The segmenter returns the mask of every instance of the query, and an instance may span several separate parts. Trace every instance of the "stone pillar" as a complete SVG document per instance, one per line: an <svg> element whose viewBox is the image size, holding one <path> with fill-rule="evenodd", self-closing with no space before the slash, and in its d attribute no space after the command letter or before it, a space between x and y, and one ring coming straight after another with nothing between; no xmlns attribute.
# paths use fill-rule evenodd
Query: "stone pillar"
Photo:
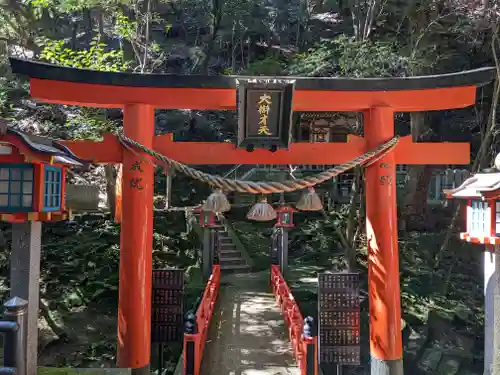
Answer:
<svg viewBox="0 0 500 375"><path fill-rule="evenodd" d="M287 272L288 266L288 230L284 228L280 228L281 233L281 237L280 235L281 240L279 245L281 249L280 256L280 266L281 272L284 278L286 279Z"/></svg>
<svg viewBox="0 0 500 375"><path fill-rule="evenodd" d="M213 243L213 237L210 228L202 228L203 232L202 258L202 266L203 282L207 282L211 275L213 259L214 255L213 248L214 244Z"/></svg>
<svg viewBox="0 0 500 375"><path fill-rule="evenodd" d="M38 327L39 295L40 271L41 239L42 223L37 221L31 221L22 223L12 223L12 247L10 277L10 293L11 297L20 297L28 302L27 333L27 342L26 375L36 375L37 371Z"/></svg>
<svg viewBox="0 0 500 375"><path fill-rule="evenodd" d="M484 360L484 375L491 375L491 369L493 362L493 353L494 321L494 304L495 274L495 253L488 251L484 251L484 276L485 316Z"/></svg>
<svg viewBox="0 0 500 375"><path fill-rule="evenodd" d="M271 251L271 264L278 265L280 264L279 251L279 241L278 243L279 238L278 233L276 228L275 227L272 234Z"/></svg>
<svg viewBox="0 0 500 375"><path fill-rule="evenodd" d="M169 170L165 172L166 174L166 183L165 202L165 209L169 209L171 205L171 197L172 185L173 171Z"/></svg>

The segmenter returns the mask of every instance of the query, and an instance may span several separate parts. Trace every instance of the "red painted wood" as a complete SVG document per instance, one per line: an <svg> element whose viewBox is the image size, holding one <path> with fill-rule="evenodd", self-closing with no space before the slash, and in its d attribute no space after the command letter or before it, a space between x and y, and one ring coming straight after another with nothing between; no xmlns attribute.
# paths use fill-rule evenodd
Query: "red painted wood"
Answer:
<svg viewBox="0 0 500 375"><path fill-rule="evenodd" d="M130 103L142 103L151 105L156 108L173 109L232 110L236 108L236 89L168 88L133 87L92 84L45 80L32 78L30 81L31 97L46 102L58 104L113 108L118 108ZM293 111L362 111L375 106L390 106L396 111L411 111L442 110L467 107L474 104L476 92L476 86L466 86L461 87L400 91L331 91L295 90L293 104Z"/></svg>
<svg viewBox="0 0 500 375"><path fill-rule="evenodd" d="M258 149L250 153L243 149L237 149L232 143L214 142L174 142L171 134L155 136L152 148L157 152L182 163L195 165L212 164L297 164L315 165L332 164L342 164L362 155L371 148L366 145L365 137L349 136L347 143L309 143L305 142L291 143L289 150L279 150L273 153L267 150ZM413 143L410 135L401 138L394 151L396 164L427 164L431 165L452 164L470 164L470 145L466 143ZM98 163L121 163L123 151L116 137L107 134L101 142L87 141L60 141L65 145L69 147L77 156Z"/></svg>

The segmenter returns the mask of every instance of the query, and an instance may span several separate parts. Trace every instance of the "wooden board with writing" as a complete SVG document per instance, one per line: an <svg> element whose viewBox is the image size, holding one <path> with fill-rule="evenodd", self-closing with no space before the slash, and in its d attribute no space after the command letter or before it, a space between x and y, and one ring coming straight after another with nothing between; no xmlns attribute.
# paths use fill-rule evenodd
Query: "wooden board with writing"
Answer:
<svg viewBox="0 0 500 375"><path fill-rule="evenodd" d="M238 133L237 147L247 147L250 145L256 148L268 148L272 146L279 148L288 148L291 137L292 109L292 103L294 87L294 80L258 79L237 79L237 86Z"/></svg>
<svg viewBox="0 0 500 375"><path fill-rule="evenodd" d="M319 325L319 360L322 365L360 365L360 310L359 277L358 273L324 273L318 275L318 303Z"/></svg>
<svg viewBox="0 0 500 375"><path fill-rule="evenodd" d="M183 326L184 316L183 312L184 298L184 270L153 270L152 296L151 339L153 343L162 343L181 342L183 338Z"/></svg>

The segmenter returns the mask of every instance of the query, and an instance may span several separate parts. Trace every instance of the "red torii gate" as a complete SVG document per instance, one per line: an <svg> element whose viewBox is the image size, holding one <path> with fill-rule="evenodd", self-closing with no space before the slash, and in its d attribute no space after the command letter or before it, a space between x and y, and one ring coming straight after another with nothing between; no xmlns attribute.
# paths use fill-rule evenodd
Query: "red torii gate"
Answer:
<svg viewBox="0 0 500 375"><path fill-rule="evenodd" d="M360 111L364 113L364 137L350 137L348 143L292 143L288 150L269 151L260 149L250 153L227 143L197 142L174 142L170 134L154 136L154 108L173 109L223 110L236 108L236 76L185 76L102 72L69 68L11 58L12 72L29 76L32 98L48 103L124 109L124 135L179 162L190 164L342 164L394 137L394 112L441 110L467 107L475 104L476 88L490 82L494 76L494 69L486 68L465 72L426 77L353 79L339 78L296 78L293 111ZM469 143L414 143L409 136L401 139L396 148L366 170L366 210L367 220L369 280L371 373L375 375L403 374L402 349L395 173L396 164L468 164L470 160ZM150 361L150 330L153 202L154 175L152 165L139 162L134 154L122 148L116 137L107 135L102 142L70 141L65 143L78 157L98 163L123 163L123 219L122 223L118 320L118 366L132 368L136 374L147 374Z"/></svg>

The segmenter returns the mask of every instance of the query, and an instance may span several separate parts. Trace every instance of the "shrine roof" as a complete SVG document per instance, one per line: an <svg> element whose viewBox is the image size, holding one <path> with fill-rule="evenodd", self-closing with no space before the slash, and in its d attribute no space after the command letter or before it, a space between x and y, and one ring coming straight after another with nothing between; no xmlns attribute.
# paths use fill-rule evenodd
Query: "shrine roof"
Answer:
<svg viewBox="0 0 500 375"><path fill-rule="evenodd" d="M300 112L300 118L303 119L311 120L322 119L327 119L338 117L340 113L338 112L326 112L310 111L308 112Z"/></svg>
<svg viewBox="0 0 500 375"><path fill-rule="evenodd" d="M500 171L495 173L479 173L474 175L466 180L458 187L454 189L447 189L443 190L445 195L450 198L457 198L461 199L474 198L484 198L486 193L500 192Z"/></svg>
<svg viewBox="0 0 500 375"><path fill-rule="evenodd" d="M136 87L222 89L236 89L238 79L279 80L296 80L295 89L301 90L362 91L386 91L419 90L442 88L472 86L480 86L490 83L495 77L495 68L489 67L447 74L422 76L404 77L370 78L312 77L295 77L291 76L279 77L265 77L186 75L156 74L143 74L123 72L107 72L58 66L41 62L14 58L9 58L13 73L20 74L36 79L105 85Z"/></svg>
<svg viewBox="0 0 500 375"><path fill-rule="evenodd" d="M47 137L43 137L32 134L30 134L8 127L6 131L7 136L9 134L16 136L21 142L31 150L35 152L53 156L55 162L75 166L84 166L87 162L77 156L67 147L55 140ZM2 138L0 134L0 143Z"/></svg>

